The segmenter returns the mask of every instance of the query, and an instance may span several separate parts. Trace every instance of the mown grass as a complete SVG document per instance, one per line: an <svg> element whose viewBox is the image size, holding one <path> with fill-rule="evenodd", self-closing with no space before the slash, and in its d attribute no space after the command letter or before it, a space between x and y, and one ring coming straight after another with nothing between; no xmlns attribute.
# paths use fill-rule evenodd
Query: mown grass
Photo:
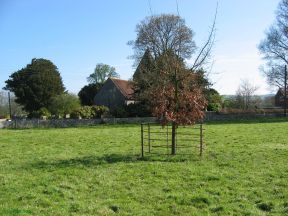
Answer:
<svg viewBox="0 0 288 216"><path fill-rule="evenodd" d="M192 155L178 156L150 156L140 159L140 129L139 125L101 126L86 128L11 130L0 130L0 215L143 215L288 215L288 145L287 136L288 122L282 119L281 122L256 122L216 124L205 125L205 139L206 147L203 157L199 158L196 148Z"/></svg>

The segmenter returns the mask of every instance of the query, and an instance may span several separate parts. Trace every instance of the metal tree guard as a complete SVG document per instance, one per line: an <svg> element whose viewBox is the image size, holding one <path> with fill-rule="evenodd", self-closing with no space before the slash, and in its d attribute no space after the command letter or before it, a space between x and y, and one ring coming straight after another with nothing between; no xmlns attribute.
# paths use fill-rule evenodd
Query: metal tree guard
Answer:
<svg viewBox="0 0 288 216"><path fill-rule="evenodd" d="M144 157L145 154L163 154L168 155L171 151L172 145L171 136L173 134L168 132L171 130L171 125L162 126L158 124L154 123L141 123L141 157ZM200 158L203 154L203 150L204 146L203 139L203 124L199 124L193 127L178 126L176 130L176 135L175 139L177 152L181 155L188 155L193 154L193 150L190 151L192 152L186 151L190 148L195 147L199 149ZM180 130L185 128L190 132ZM199 130L196 134L190 131L194 131ZM165 150L166 148L166 153L163 153ZM180 151L183 149L184 153ZM158 152L162 150L162 152ZM157 150L154 149L159 149Z"/></svg>

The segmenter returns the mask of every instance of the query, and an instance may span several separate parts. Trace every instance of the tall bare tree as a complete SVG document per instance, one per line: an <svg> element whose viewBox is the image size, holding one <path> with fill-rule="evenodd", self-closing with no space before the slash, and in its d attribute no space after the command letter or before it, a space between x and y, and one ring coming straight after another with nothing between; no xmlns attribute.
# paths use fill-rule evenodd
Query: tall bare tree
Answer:
<svg viewBox="0 0 288 216"><path fill-rule="evenodd" d="M147 17L136 26L136 30L137 36L135 41L129 41L128 44L132 46L134 50L135 66L139 63L147 49L151 52L152 56L156 59L164 53L168 51L172 51L176 54L183 59L190 59L195 54L193 62L191 69L195 71L203 67L209 58L211 54L212 48L214 44L216 31L216 27L217 7L215 16L207 39L203 45L197 48L197 47L193 38L194 32L185 24L185 20L178 15L168 14L154 15Z"/></svg>
<svg viewBox="0 0 288 216"><path fill-rule="evenodd" d="M266 61L266 65L262 65L261 69L266 77L269 85L280 88L284 88L285 78L285 74L284 65L288 63L288 0L281 0L278 7L276 14L276 19L274 23L266 32L266 37L259 44L258 48L263 57Z"/></svg>
<svg viewBox="0 0 288 216"><path fill-rule="evenodd" d="M257 99L255 95L256 90L257 92L258 87L257 87L252 84L246 79L247 80L242 80L236 92L236 97L237 103L241 109L247 110L251 108L256 105Z"/></svg>
<svg viewBox="0 0 288 216"><path fill-rule="evenodd" d="M193 37L194 34L192 30L185 25L185 20L176 15L170 14L164 14L160 15L151 16L147 17L136 26L136 30L137 36L136 40L128 42L133 47L136 60L139 60L143 55L148 48L155 59L163 53L172 50L177 53L183 58L190 58L196 47Z"/></svg>

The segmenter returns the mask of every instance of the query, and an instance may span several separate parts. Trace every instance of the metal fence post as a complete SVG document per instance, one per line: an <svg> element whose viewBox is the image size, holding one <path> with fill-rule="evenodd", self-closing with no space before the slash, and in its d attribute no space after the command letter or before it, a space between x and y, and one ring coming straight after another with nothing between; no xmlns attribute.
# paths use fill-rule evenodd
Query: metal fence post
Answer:
<svg viewBox="0 0 288 216"><path fill-rule="evenodd" d="M148 123L148 143L149 153L151 153L151 149L150 136L150 123Z"/></svg>
<svg viewBox="0 0 288 216"><path fill-rule="evenodd" d="M141 156L143 159L144 155L144 144L143 129L143 123L141 123Z"/></svg>
<svg viewBox="0 0 288 216"><path fill-rule="evenodd" d="M202 122L200 125L200 158L202 156L203 152L203 131Z"/></svg>

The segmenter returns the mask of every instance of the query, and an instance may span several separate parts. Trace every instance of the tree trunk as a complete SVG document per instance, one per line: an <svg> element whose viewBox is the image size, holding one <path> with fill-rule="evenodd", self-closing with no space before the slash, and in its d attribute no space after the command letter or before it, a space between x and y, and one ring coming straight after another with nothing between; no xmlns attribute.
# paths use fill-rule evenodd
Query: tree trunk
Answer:
<svg viewBox="0 0 288 216"><path fill-rule="evenodd" d="M172 138L171 153L172 155L176 155L176 123L174 122L172 122Z"/></svg>
<svg viewBox="0 0 288 216"><path fill-rule="evenodd" d="M287 114L287 65L285 65L284 78L284 115L286 118Z"/></svg>

